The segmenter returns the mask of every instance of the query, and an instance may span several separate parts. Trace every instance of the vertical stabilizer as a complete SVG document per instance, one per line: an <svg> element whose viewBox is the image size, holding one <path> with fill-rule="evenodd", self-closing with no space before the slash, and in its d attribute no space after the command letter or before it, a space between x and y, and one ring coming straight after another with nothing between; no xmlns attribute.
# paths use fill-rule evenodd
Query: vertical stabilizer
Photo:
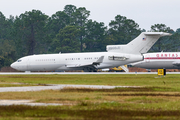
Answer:
<svg viewBox="0 0 180 120"><path fill-rule="evenodd" d="M142 53L140 54L144 53L147 53L150 48L155 44L160 37L165 36L169 36L172 34L161 32L142 32L140 35L130 42L128 44L124 45L108 45L106 48L108 52L117 52L126 53L137 54Z"/></svg>
<svg viewBox="0 0 180 120"><path fill-rule="evenodd" d="M127 44L128 49L131 49L132 53L147 53L151 47L155 44L160 37L165 36L169 36L172 34L161 32L144 32L142 33L137 37L133 40Z"/></svg>

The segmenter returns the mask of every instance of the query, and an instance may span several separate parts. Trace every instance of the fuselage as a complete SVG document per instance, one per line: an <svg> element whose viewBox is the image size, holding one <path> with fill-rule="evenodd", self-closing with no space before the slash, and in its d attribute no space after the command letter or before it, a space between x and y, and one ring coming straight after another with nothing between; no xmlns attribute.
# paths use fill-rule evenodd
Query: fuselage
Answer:
<svg viewBox="0 0 180 120"><path fill-rule="evenodd" d="M48 54L36 55L32 55L20 58L15 62L11 64L11 67L20 71L43 71L62 70L82 70L86 69L86 66L89 67L88 64L90 65L94 62L95 62L102 56L104 56L103 62L101 64L94 66L98 69L114 67L137 61L143 60L143 56L140 54L127 54L108 52L94 52L90 53L77 53L59 54ZM112 56L116 56L123 57L128 58L124 60L112 59L111 60ZM73 66L74 67L69 67L69 66ZM82 67L80 66L85 65Z"/></svg>
<svg viewBox="0 0 180 120"><path fill-rule="evenodd" d="M162 69L160 68L169 69L180 69L180 52L160 52L156 53L151 53L143 54L144 58L144 60L139 62L133 63L131 64L134 66L142 68L151 69Z"/></svg>
<svg viewBox="0 0 180 120"><path fill-rule="evenodd" d="M133 40L127 44L125 45L110 45L106 46L106 48L107 52L100 52L82 53L78 53L58 54L52 54L36 55L32 55L20 58L15 62L11 64L11 67L20 71L42 71L63 70L78 70L91 71L95 71L98 69L102 69L106 68L115 67L143 60L143 58L142 53L146 53L151 47L160 37L165 36L169 36L172 34L161 32L143 32Z"/></svg>

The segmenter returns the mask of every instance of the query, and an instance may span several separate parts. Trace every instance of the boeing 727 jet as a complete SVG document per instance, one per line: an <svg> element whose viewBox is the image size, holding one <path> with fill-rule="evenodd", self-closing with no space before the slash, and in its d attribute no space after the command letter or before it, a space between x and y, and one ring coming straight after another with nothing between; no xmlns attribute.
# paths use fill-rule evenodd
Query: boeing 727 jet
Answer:
<svg viewBox="0 0 180 120"><path fill-rule="evenodd" d="M159 52L157 53L150 53L144 54L144 60L139 62L133 63L131 64L134 66L147 69L180 69L180 52Z"/></svg>
<svg viewBox="0 0 180 120"><path fill-rule="evenodd" d="M100 52L80 53L68 53L52 54L48 54L32 55L23 57L19 59L15 62L11 64L11 67L20 71L43 71L64 70L78 70L91 71L95 71L98 69L102 69L106 68L115 67L126 64L139 61L142 61L143 59L142 53L146 53L154 44L159 38L163 36L168 36L172 34L161 32L143 32L137 37L126 45L110 45L106 46L107 52Z"/></svg>

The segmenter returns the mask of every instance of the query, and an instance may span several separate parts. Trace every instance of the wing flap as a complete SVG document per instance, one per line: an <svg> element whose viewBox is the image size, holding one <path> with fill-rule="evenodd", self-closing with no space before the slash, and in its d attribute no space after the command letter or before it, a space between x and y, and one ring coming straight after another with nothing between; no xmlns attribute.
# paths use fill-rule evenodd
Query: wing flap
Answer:
<svg viewBox="0 0 180 120"><path fill-rule="evenodd" d="M66 67L70 68L83 67L87 66L91 66L93 64L89 63L90 64L86 63L88 64L74 64L66 65Z"/></svg>
<svg viewBox="0 0 180 120"><path fill-rule="evenodd" d="M103 62L104 56L101 56L97 61L92 63L94 65L98 65Z"/></svg>
<svg viewBox="0 0 180 120"><path fill-rule="evenodd" d="M94 69L95 65L100 65L101 62L102 64L104 57L105 56L101 56L96 62L89 63L77 64L72 64L66 65L66 67L71 68L84 67L93 67Z"/></svg>

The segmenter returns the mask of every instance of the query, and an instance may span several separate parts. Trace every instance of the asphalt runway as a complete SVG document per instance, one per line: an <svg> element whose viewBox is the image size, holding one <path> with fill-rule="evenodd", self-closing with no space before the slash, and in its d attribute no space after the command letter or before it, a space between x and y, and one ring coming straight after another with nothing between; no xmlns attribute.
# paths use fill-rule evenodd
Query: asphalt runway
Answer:
<svg viewBox="0 0 180 120"><path fill-rule="evenodd" d="M0 100L0 106L4 106L17 105L21 105L36 106L58 106L67 105L71 105L69 104L65 104L51 103L35 103L34 101L30 100Z"/></svg>
<svg viewBox="0 0 180 120"><path fill-rule="evenodd" d="M61 74L59 75L63 74L61 75L72 74L157 74L157 72L0 72L0 75L38 75L45 74L49 75L54 74Z"/></svg>
<svg viewBox="0 0 180 120"><path fill-rule="evenodd" d="M33 91L50 90L58 90L66 88L85 88L102 89L113 89L119 87L134 87L134 88L138 86L114 86L98 85L62 85L56 84L58 85L41 86L33 86L17 87L0 87L0 92L20 92ZM0 100L0 106L18 105L22 105L35 106L57 106L68 105L72 105L70 104L65 104L49 103L35 103L34 101L28 100Z"/></svg>
<svg viewBox="0 0 180 120"><path fill-rule="evenodd" d="M63 75L71 74L69 75L74 74L157 74L157 72L0 72L0 75L44 75L42 74L49 75L56 74ZM180 72L166 72L166 74L180 74Z"/></svg>
<svg viewBox="0 0 180 120"><path fill-rule="evenodd" d="M49 90L58 90L66 88L85 88L100 89L113 89L119 87L136 87L134 86L114 86L98 85L64 85L64 84L62 85L58 84L56 85L40 86L33 86L17 87L0 87L0 92L19 92L34 91Z"/></svg>

